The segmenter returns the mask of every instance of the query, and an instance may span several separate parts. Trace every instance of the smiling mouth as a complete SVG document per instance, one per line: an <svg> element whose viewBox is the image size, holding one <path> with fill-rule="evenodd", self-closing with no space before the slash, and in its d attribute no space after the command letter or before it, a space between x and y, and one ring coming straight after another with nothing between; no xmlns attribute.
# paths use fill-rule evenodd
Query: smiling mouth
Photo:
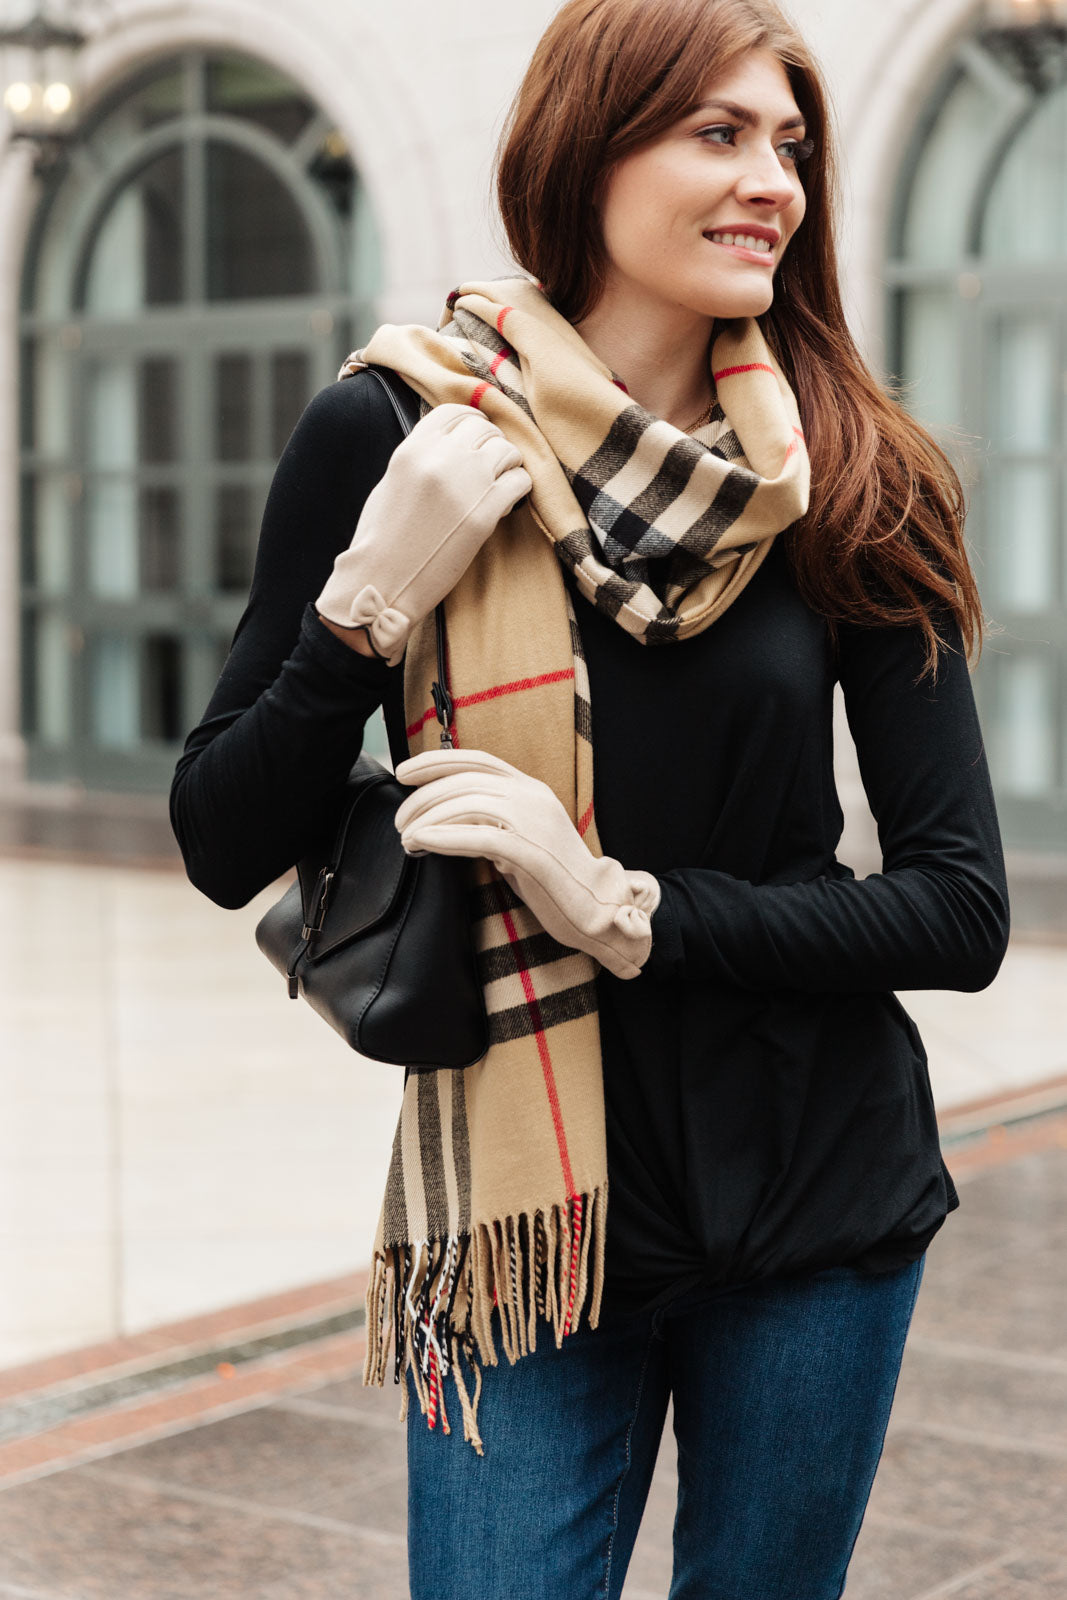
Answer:
<svg viewBox="0 0 1067 1600"><path fill-rule="evenodd" d="M721 239L714 238L711 233L706 233L702 236L709 242L737 256L742 259L763 264L774 264L774 248L762 249L753 249L734 243L728 243Z"/></svg>

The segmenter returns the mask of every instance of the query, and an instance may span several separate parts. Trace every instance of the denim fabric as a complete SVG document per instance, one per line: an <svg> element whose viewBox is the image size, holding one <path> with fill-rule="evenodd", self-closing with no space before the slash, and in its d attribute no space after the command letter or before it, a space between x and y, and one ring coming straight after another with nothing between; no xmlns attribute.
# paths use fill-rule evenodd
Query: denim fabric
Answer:
<svg viewBox="0 0 1067 1600"><path fill-rule="evenodd" d="M550 1337L531 1355L486 1369L478 1418L486 1452L482 1458L463 1440L460 1410L450 1379L444 1386L452 1432L430 1431L411 1388L408 1419L409 1555L412 1600L618 1600L642 1516L671 1396L678 1455L679 1494L674 1531L674 1570L669 1600L838 1600L881 1455L910 1321L924 1270L925 1255L901 1268L874 1276L849 1266L715 1290L695 1290L654 1311L615 1316L567 1337L558 1351Z"/></svg>

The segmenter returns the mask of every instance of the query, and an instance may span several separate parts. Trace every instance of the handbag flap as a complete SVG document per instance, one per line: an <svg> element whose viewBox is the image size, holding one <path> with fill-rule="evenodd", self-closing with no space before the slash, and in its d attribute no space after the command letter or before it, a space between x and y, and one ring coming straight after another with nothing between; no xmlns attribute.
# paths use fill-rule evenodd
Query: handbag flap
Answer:
<svg viewBox="0 0 1067 1600"><path fill-rule="evenodd" d="M419 863L404 852L395 824L395 812L408 791L374 760L361 756L348 780L346 805L326 868L334 873L325 885L325 908L321 915L320 929L311 942L307 957L312 963L381 921L406 891ZM306 915L314 913L317 876L307 857L299 865L302 895Z"/></svg>

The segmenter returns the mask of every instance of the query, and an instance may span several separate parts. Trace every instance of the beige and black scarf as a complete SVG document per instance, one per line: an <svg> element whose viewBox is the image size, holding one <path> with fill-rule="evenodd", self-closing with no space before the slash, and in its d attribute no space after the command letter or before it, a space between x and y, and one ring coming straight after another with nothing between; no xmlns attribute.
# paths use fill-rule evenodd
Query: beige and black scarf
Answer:
<svg viewBox="0 0 1067 1600"><path fill-rule="evenodd" d="M501 524L445 602L456 745L490 751L553 787L593 854L601 854L594 815L591 703L579 631L562 567L573 573L578 593L647 646L683 641L711 624L750 581L778 533L802 516L808 504L809 463L794 396L753 318L726 323L711 341L715 404L709 424L691 437L643 409L531 280L509 278L463 285L449 295L439 328L385 325L342 366L342 378L372 363L395 369L422 398L422 412L449 401L477 406L520 448L533 490ZM594 960L553 940L487 862L471 864L471 910L490 1025L490 1053L475 1067L408 1076L376 1238L367 1302L366 1383L383 1384L391 1350L396 1378L410 1368L427 1425L451 1431L443 1379L453 1378L467 1440L482 1454L477 1415L483 1365L497 1363L497 1337L511 1363L534 1348L540 1322L546 1320L558 1346L583 1316L596 1327L602 1294L608 1179ZM432 616L413 633L405 659L406 734L412 755L435 745L437 726L429 691L436 661Z"/></svg>

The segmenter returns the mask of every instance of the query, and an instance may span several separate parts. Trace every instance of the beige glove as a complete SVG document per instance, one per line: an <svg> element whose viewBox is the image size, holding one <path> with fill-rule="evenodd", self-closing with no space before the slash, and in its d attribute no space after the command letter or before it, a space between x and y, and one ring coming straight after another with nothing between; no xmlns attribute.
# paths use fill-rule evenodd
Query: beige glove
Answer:
<svg viewBox="0 0 1067 1600"><path fill-rule="evenodd" d="M449 403L437 406L417 423L393 453L385 473L367 497L350 546L335 559L333 571L315 604L319 615L344 628L365 628L374 650L394 667L402 658L411 629L449 593L501 519L533 487L519 451L487 417L469 406Z"/></svg>
<svg viewBox="0 0 1067 1600"><path fill-rule="evenodd" d="M399 807L395 821L408 854L436 853L486 858L491 861L548 932L562 944L585 951L620 979L637 977L651 950L650 918L660 901L660 883L650 872L625 870L616 858L592 856L559 800L547 785L486 752L445 748L402 761L395 770L399 781L416 789Z"/></svg>

